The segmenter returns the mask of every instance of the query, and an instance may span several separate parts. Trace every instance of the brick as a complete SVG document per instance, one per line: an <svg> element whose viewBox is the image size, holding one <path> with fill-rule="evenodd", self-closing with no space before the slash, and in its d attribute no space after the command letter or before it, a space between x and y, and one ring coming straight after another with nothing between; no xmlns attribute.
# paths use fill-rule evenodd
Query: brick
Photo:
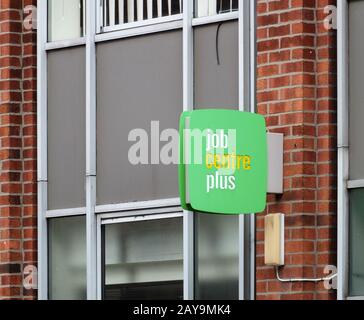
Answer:
<svg viewBox="0 0 364 320"><path fill-rule="evenodd" d="M34 30L30 31L23 30L22 10L25 5L36 5L36 0L3 0L1 3L0 20L0 115L0 157L1 161L0 188L0 299L34 299L37 295L37 291L26 291L22 285L22 275L23 263L28 259L29 264L36 264L36 225L37 205L35 184L36 180L36 90L36 34ZM28 174L23 169L34 171ZM25 243L24 238L29 239Z"/></svg>

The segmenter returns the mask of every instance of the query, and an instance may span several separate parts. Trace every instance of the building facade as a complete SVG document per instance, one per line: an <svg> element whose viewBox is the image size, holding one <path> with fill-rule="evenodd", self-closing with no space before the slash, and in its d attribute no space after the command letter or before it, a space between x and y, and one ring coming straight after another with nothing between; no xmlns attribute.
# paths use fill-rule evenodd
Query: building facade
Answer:
<svg viewBox="0 0 364 320"><path fill-rule="evenodd" d="M283 299L349 299L364 297L364 261L360 254L364 239L364 227L362 197L364 148L361 137L362 99L362 73L360 58L364 50L362 41L355 41L364 27L360 17L364 9L364 1L298 0L219 1L213 0L84 1L80 0L0 0L0 105L1 109L0 298L7 299ZM256 112L265 116L268 132L284 133L283 194L268 194L266 211L254 215L220 216L186 212L181 209L178 194L177 165L161 161L160 154L171 138L165 129L178 129L179 116L184 110L219 108ZM264 221L266 214L284 213L285 265L278 268L264 264ZM133 165L128 154L145 134L148 143L144 162ZM136 135L134 129L142 129L143 134Z"/></svg>

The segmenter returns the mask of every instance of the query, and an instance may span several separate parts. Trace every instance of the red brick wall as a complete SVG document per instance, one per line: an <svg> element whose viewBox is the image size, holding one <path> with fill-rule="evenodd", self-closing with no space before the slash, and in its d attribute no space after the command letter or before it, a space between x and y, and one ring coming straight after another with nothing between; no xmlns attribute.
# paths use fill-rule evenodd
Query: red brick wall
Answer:
<svg viewBox="0 0 364 320"><path fill-rule="evenodd" d="M335 5L337 1L323 0L258 0L258 31L258 81L258 112L266 116L269 131L284 133L284 195L268 195L267 213L285 213L285 236L286 242L285 265L281 270L281 277L323 277L323 268L327 265L336 265L336 96L336 48L336 30L325 30L323 21L326 16L323 10L325 6L331 4ZM257 220L257 242L256 299L330 299L336 297L336 292L326 290L322 283L299 282L283 283L277 281L274 268L264 265L264 214L259 214Z"/></svg>
<svg viewBox="0 0 364 320"><path fill-rule="evenodd" d="M28 291L23 288L23 268L28 265L36 265L36 206L37 202L36 195L36 46L36 34L34 30L26 30L23 25L23 8L28 5L35 4L36 0L0 0L0 7L0 163L0 299L16 298L21 299L31 299L36 297L36 292Z"/></svg>

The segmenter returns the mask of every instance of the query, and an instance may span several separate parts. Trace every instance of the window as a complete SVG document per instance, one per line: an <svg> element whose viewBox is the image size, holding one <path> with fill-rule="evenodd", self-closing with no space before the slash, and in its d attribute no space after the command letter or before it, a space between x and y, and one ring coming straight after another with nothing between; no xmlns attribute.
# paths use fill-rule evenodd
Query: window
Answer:
<svg viewBox="0 0 364 320"><path fill-rule="evenodd" d="M182 0L110 0L103 0L103 11L102 26L105 28L128 23L137 22L170 16L182 13Z"/></svg>
<svg viewBox="0 0 364 320"><path fill-rule="evenodd" d="M195 13L196 17L201 17L212 16L218 14L226 13L236 11L238 10L238 0L198 0L194 2L196 7Z"/></svg>
<svg viewBox="0 0 364 320"><path fill-rule="evenodd" d="M183 299L183 229L181 217L148 220L148 218L135 222L136 218L126 219L120 223L103 225L104 266L104 276L103 295L105 300L146 300Z"/></svg>
<svg viewBox="0 0 364 320"><path fill-rule="evenodd" d="M196 214L195 219L195 299L216 300L220 299L227 300L237 300L239 297L239 218L236 216L201 214Z"/></svg>
<svg viewBox="0 0 364 320"><path fill-rule="evenodd" d="M49 42L73 39L81 37L84 35L84 0L48 0L48 40Z"/></svg>
<svg viewBox="0 0 364 320"><path fill-rule="evenodd" d="M353 189L350 193L350 215L349 224L350 228L349 247L349 268L350 272L349 283L349 292L351 296L362 296L364 293L364 257L362 253L364 241L364 189Z"/></svg>
<svg viewBox="0 0 364 320"><path fill-rule="evenodd" d="M70 217L50 219L48 224L49 242L49 298L53 300L82 300L86 299L86 223L84 215L83 216Z"/></svg>

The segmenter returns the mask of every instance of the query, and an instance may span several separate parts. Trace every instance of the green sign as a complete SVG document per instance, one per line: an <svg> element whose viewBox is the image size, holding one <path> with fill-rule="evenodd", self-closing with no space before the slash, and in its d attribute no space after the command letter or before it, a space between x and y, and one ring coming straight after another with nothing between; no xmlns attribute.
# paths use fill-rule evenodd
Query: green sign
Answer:
<svg viewBox="0 0 364 320"><path fill-rule="evenodd" d="M265 121L263 117L257 114L228 110L198 110L183 113L180 120L180 150L179 183L181 203L183 208L190 211L225 214L232 214L255 213L263 211L266 205L267 179L267 139Z"/></svg>

